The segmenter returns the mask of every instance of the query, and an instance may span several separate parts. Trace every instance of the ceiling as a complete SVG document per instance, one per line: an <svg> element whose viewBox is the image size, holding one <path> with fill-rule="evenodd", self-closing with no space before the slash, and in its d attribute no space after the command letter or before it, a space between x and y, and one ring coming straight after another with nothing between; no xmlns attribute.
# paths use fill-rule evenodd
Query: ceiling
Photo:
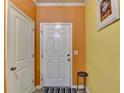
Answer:
<svg viewBox="0 0 124 93"><path fill-rule="evenodd" d="M85 0L37 0L35 1L39 3L44 2L85 2Z"/></svg>

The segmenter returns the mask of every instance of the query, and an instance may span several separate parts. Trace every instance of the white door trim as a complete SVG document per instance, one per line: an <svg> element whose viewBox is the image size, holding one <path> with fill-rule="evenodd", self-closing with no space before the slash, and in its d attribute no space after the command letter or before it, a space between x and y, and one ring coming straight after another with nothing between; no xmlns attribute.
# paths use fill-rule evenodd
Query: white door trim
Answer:
<svg viewBox="0 0 124 93"><path fill-rule="evenodd" d="M42 29L42 25L44 25L44 24L70 24L71 25L71 84L70 85L71 88L73 84L73 68L72 68L73 67L73 47L72 46L73 45L73 42L72 41L73 41L73 30L72 30L72 23L71 22L55 22L55 23L42 23L42 22L40 23L40 38L42 38L42 43L40 42L40 48L42 47L42 50L43 50L43 29ZM43 58L42 59L43 51L42 51L42 53L40 53L40 62L43 62ZM41 63L42 66L39 67L42 67L42 72L39 72L42 73L42 75L44 75L44 73L43 73L43 63ZM43 81L41 80L42 82L40 83L42 87L43 86ZM43 78L43 76L42 77L40 77L40 79ZM41 50L41 49L40 50ZM41 75L40 76L41 76Z"/></svg>
<svg viewBox="0 0 124 93"><path fill-rule="evenodd" d="M6 45L5 51L6 50L6 93L9 93L9 87L10 87L10 84L9 84L9 76L8 76L10 72L10 67L9 67L9 60L8 60L9 54L8 54L8 48L10 47L8 45L7 43L8 43L8 37L7 36L8 36L8 31L9 31L9 20L8 19L9 19L9 7L10 7L16 10L16 11L32 22L33 25L33 31L35 27L35 21L30 18L27 14L25 14L24 12L14 5L13 3L8 0L6 0L6 9L5 12L6 12L6 17L5 18L6 19L6 24L5 25L6 25L5 38L6 38L6 41L5 42L6 42L5 46ZM34 67L34 64L33 64L33 67ZM33 71L34 71L34 68L33 68ZM33 76L34 76L34 73L33 73ZM33 37L34 38L34 37ZM33 43L34 43L34 42ZM34 53L33 53L34 54ZM34 78L34 77L33 78Z"/></svg>

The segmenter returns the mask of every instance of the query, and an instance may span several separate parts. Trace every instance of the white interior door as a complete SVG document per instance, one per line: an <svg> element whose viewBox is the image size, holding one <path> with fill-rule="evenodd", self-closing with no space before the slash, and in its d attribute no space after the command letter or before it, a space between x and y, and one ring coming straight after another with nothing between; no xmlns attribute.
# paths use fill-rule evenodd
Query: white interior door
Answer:
<svg viewBox="0 0 124 93"><path fill-rule="evenodd" d="M34 31L33 30L33 23L27 18L15 10L14 8L10 7L9 8L9 27L7 43L8 45L8 60L9 68L8 66L9 74L9 81L10 87L8 93L32 93L34 85L33 79L34 81L34 74L33 76L34 70L33 64L34 60L33 56L34 52L33 37L34 39L33 35Z"/></svg>
<svg viewBox="0 0 124 93"><path fill-rule="evenodd" d="M72 60L71 59L72 55L71 46L71 24L60 24L52 23L54 24L48 23L50 24L44 24L42 25L43 33L43 56L44 54L43 61L43 86L70 86L71 84L71 64Z"/></svg>

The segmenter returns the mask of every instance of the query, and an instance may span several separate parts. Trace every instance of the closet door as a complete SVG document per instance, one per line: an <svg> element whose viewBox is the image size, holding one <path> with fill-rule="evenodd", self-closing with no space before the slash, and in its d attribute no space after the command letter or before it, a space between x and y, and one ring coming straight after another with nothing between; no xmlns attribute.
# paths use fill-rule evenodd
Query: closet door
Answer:
<svg viewBox="0 0 124 93"><path fill-rule="evenodd" d="M34 38L33 24L30 20L23 15L21 14L13 8L11 7L9 7L9 25L8 40L9 62L9 71L10 69L9 77L10 91L7 93L32 93L34 85L34 67L34 56L33 58L34 50L34 42L33 44L34 39L32 38Z"/></svg>

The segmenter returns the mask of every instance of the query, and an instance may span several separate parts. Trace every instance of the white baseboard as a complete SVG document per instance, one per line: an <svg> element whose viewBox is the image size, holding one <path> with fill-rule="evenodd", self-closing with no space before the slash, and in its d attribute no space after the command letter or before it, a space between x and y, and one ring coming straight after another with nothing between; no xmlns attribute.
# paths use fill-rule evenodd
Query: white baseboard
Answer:
<svg viewBox="0 0 124 93"><path fill-rule="evenodd" d="M42 85L39 85L35 87L37 89L42 88Z"/></svg>
<svg viewBox="0 0 124 93"><path fill-rule="evenodd" d="M86 86L86 89L87 93L90 93L88 86Z"/></svg>
<svg viewBox="0 0 124 93"><path fill-rule="evenodd" d="M79 90L80 89L83 89L84 87L84 85L78 85ZM76 88L77 90L77 85L72 85L72 88Z"/></svg>
<svg viewBox="0 0 124 93"><path fill-rule="evenodd" d="M36 85L33 91L37 90L38 89L43 87L41 85L37 85L37 87Z"/></svg>
<svg viewBox="0 0 124 93"><path fill-rule="evenodd" d="M88 86L86 85L87 86L83 85L78 85L79 90L80 89L83 89L85 86L86 88L87 93L90 93L89 90ZM71 88L76 88L77 90L77 85L72 85Z"/></svg>

